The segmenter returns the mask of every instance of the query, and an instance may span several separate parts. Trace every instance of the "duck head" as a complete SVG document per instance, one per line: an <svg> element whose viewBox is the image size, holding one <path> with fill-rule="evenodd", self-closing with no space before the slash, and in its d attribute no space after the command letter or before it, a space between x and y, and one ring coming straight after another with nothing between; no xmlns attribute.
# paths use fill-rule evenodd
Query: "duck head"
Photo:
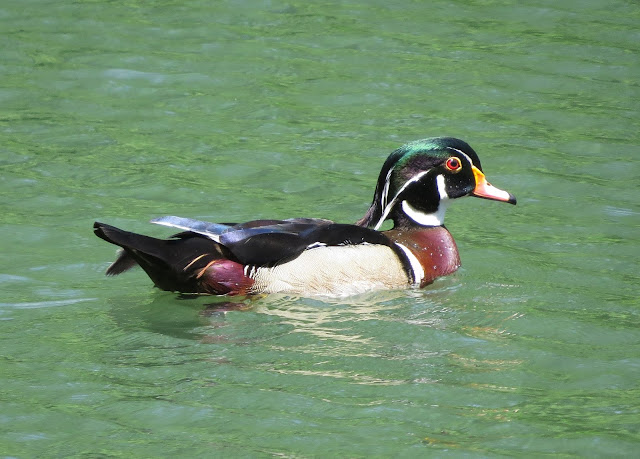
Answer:
<svg viewBox="0 0 640 459"><path fill-rule="evenodd" d="M444 216L448 205L452 200L471 195L482 198L516 204L516 198L509 193L491 185L486 179L476 152L465 141L448 137L439 137L420 140L409 143L392 152L385 162L379 176L372 204L365 216L356 224L377 229L388 219L393 219L395 229L419 226L440 226L444 224Z"/></svg>

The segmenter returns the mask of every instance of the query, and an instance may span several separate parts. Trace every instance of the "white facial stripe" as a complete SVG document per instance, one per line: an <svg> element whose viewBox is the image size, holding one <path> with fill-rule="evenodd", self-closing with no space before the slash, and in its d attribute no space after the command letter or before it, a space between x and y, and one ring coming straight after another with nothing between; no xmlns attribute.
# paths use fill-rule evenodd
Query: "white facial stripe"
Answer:
<svg viewBox="0 0 640 459"><path fill-rule="evenodd" d="M420 180L423 176L429 172L428 170L426 171L422 171L414 176L410 179L406 181L396 194L392 200L385 206L381 217L378 222L373 229L378 229L386 219L390 211L395 204L399 195L411 184Z"/></svg>
<svg viewBox="0 0 640 459"><path fill-rule="evenodd" d="M460 150L452 147L445 147L449 150L455 151L456 152L463 156L468 160L471 165L474 165L473 161L471 159L467 154Z"/></svg>
<svg viewBox="0 0 640 459"><path fill-rule="evenodd" d="M395 244L404 252L406 256L409 261L413 274L414 282L415 285L419 285L425 276L424 270L422 266L416 256L406 247L399 243Z"/></svg>
<svg viewBox="0 0 640 459"><path fill-rule="evenodd" d="M442 226L444 223L444 219L448 202L448 200L441 200L438 208L436 212L428 214L416 209L406 201L402 201L401 205L404 212L411 220L423 226Z"/></svg>
<svg viewBox="0 0 640 459"><path fill-rule="evenodd" d="M441 201L446 199L450 199L446 191L446 187L445 180L444 176L441 174L436 177L436 181L437 187Z"/></svg>
<svg viewBox="0 0 640 459"><path fill-rule="evenodd" d="M394 169L392 167L387 174L386 176L385 183L381 195L381 201L380 199L381 208L385 208L387 203L389 187L390 185L390 178L392 173Z"/></svg>

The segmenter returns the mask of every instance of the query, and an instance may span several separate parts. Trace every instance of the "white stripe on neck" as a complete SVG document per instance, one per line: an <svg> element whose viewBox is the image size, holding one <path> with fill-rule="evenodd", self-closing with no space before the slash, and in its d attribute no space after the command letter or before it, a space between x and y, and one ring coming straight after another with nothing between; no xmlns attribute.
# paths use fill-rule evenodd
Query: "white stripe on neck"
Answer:
<svg viewBox="0 0 640 459"><path fill-rule="evenodd" d="M409 201L402 201L401 205L403 211L408 218L418 224L424 226L441 226L444 224L444 220L447 204L446 202L441 200L437 211L432 213L428 214L416 209L407 202Z"/></svg>

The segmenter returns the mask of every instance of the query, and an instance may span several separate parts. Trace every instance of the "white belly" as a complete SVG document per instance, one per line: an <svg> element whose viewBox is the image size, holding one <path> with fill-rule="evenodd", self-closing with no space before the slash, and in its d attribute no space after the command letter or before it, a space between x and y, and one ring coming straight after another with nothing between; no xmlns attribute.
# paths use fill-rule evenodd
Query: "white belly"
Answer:
<svg viewBox="0 0 640 459"><path fill-rule="evenodd" d="M409 286L409 280L401 263L391 248L385 246L364 244L356 246L319 247L307 250L294 260L269 268L258 268L250 275L256 281L252 288L252 293L286 293L320 295L353 295L373 290L403 288Z"/></svg>

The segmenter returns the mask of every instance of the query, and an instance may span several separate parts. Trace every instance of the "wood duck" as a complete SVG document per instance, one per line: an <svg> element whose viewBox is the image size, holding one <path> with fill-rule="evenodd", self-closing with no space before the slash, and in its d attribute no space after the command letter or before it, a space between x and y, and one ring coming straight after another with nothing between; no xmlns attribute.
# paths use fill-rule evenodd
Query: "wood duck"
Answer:
<svg viewBox="0 0 640 459"><path fill-rule="evenodd" d="M245 223L212 223L171 216L156 218L151 223L177 228L183 231L165 240L129 232L98 222L93 225L96 236L122 248L118 258L106 271L106 275L117 275L137 265L141 266L159 289L184 293L223 295L245 295L280 292L304 295L350 295L377 289L395 289L413 286L424 287L439 277L454 273L461 263L454 239L444 225L445 210L452 200L471 195L482 198L516 204L514 195L488 184L476 152L463 140L442 137L419 140L409 143L392 152L385 162L379 175L372 203L365 216L354 224L342 224L323 219L256 220ZM392 230L379 231L384 221L393 220Z"/></svg>

